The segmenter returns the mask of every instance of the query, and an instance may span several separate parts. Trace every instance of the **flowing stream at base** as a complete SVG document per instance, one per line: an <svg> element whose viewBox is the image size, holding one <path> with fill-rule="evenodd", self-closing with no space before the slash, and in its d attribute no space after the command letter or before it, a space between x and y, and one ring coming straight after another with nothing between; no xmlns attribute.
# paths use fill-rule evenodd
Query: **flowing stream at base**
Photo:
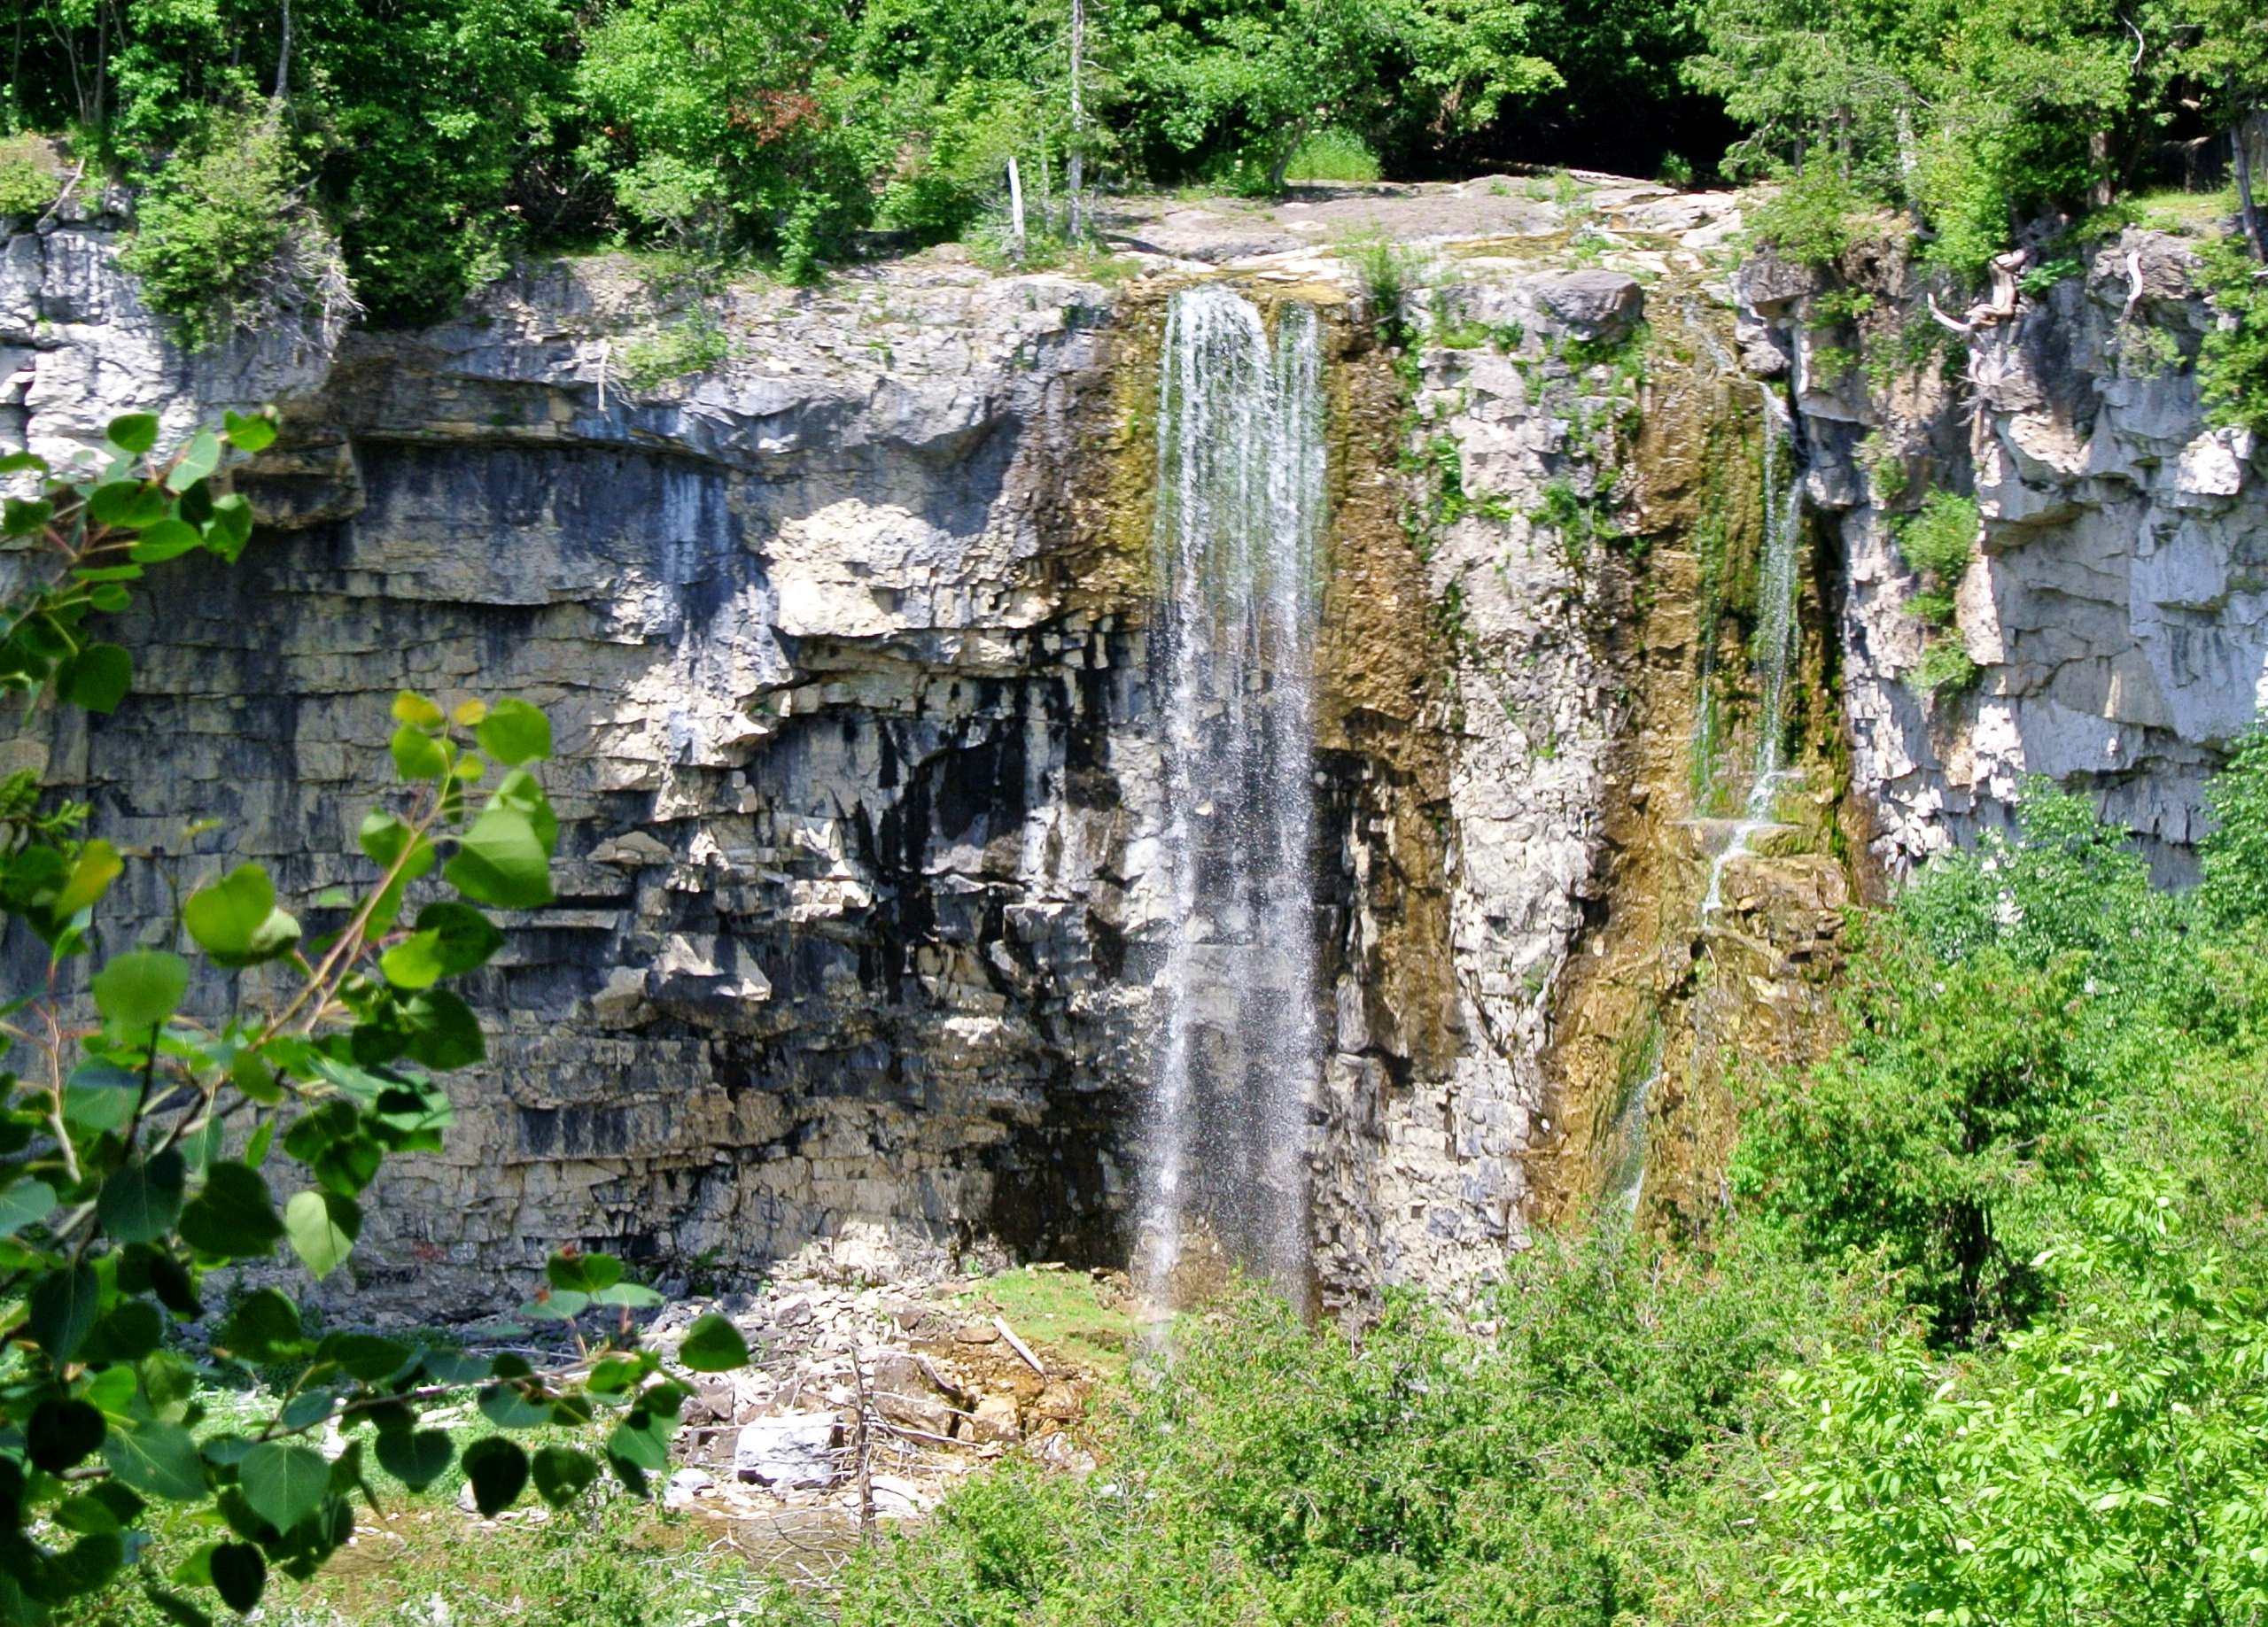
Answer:
<svg viewBox="0 0 2268 1627"><path fill-rule="evenodd" d="M1766 532L1758 571L1756 632L1751 649L1759 691L1756 743L1743 811L1711 858L1699 918L1705 925L1721 907L1724 876L1733 860L1748 853L1755 835L1773 824L1774 799L1790 774L1784 759L1785 705L1795 642L1796 579L1805 473L1790 410L1769 386L1764 386L1763 497ZM1625 1100L1611 1133L1606 1192L1614 1206L1635 1218L1643 1198L1648 1104L1662 1076L1670 1048L1657 1029L1646 1046L1646 1072Z"/></svg>
<svg viewBox="0 0 2268 1627"><path fill-rule="evenodd" d="M1167 822L1163 841L1175 912L1165 962L1140 1211L1142 1278L1154 1307L1170 1304L1177 1274L1201 1239L1269 1277L1304 1307L1308 1271L1307 1116L1321 1065L1315 917L1314 675L1326 496L1319 323L1312 306L1285 304L1270 329L1260 309L1226 287L1201 284L1174 296L1166 320L1157 420L1158 489L1153 548L1158 594L1151 673L1160 710Z"/></svg>

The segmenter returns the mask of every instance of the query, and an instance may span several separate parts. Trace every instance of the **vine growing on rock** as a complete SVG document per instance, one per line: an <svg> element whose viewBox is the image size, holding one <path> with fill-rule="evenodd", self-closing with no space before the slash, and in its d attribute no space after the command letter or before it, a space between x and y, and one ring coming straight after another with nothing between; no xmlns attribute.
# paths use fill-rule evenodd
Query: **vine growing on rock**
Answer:
<svg viewBox="0 0 2268 1627"><path fill-rule="evenodd" d="M273 1571L306 1577L353 1534L354 1497L377 1504L377 1478L422 1487L458 1461L484 1514L534 1491L555 1504L576 1499L605 1467L634 1489L663 1467L686 1389L639 1340L632 1313L659 1301L607 1256L555 1255L527 1315L583 1326L572 1370L544 1373L514 1354L478 1359L425 1343L310 1327L278 1254L318 1281L345 1267L363 1233L365 1196L391 1156L438 1151L452 1110L441 1077L484 1059L480 1022L452 984L489 962L505 941L491 913L548 904L558 824L534 772L554 744L545 714L517 699L443 706L407 690L392 704L395 794L361 820L366 880L286 907L261 864L135 854L84 831L84 804L46 805L35 775L21 771L0 785L0 912L19 963L39 967L0 1019L0 1623L37 1623L136 1561L150 1504L167 1500L209 1509L216 1535L169 1577L143 1577L153 1604L183 1624L207 1620L184 1588L250 1611ZM153 415L119 417L93 461L59 471L27 451L0 458L0 473L34 488L7 500L0 526L16 549L17 577L0 601L0 693L108 713L128 695L132 656L92 631L152 568L233 562L252 534L248 500L227 489L226 459L273 442L272 417L233 415L159 458ZM97 918L106 894L136 864L153 866L178 902L168 922L130 947L109 941ZM209 1416L200 1386L233 1371L278 1375L273 1411L248 1423ZM468 1385L495 1431L462 1447L419 1420L426 1402ZM697 1371L739 1367L748 1352L730 1323L711 1315L690 1329L678 1359ZM604 1423L599 1452L555 1445L529 1454L510 1434L537 1425ZM226 1313L207 1313L216 1270L236 1294Z"/></svg>

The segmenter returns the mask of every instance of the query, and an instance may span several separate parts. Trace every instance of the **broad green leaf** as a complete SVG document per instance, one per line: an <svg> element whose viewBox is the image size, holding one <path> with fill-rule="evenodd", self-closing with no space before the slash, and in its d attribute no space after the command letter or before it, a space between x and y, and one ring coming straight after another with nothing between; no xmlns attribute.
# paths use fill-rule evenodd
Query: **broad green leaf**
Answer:
<svg viewBox="0 0 2268 1627"><path fill-rule="evenodd" d="M476 737L483 752L493 760L510 768L549 757L554 746L550 721L541 710L521 700L508 698L496 702L477 725Z"/></svg>
<svg viewBox="0 0 2268 1627"><path fill-rule="evenodd" d="M109 841L97 839L88 841L76 857L68 879L50 907L56 916L67 918L99 901L123 870L123 861Z"/></svg>
<svg viewBox="0 0 2268 1627"><path fill-rule="evenodd" d="M750 1354L744 1339L734 1324L722 1315L713 1312L698 1318L688 1329L678 1353L682 1365L695 1372L725 1372L747 1366Z"/></svg>
<svg viewBox="0 0 2268 1627"><path fill-rule="evenodd" d="M200 1500L206 1493L203 1466L195 1444L187 1430L174 1423L146 1422L113 1426L102 1449L105 1463L123 1483L136 1491L173 1500Z"/></svg>
<svg viewBox="0 0 2268 1627"><path fill-rule="evenodd" d="M439 779L447 772L450 763L449 753L441 741L411 724L403 724L394 732L388 746L397 773L405 780L414 781Z"/></svg>
<svg viewBox="0 0 2268 1627"><path fill-rule="evenodd" d="M239 1301L219 1333L218 1343L235 1356L254 1362L268 1363L299 1354L307 1347L297 1305L277 1289L257 1290Z"/></svg>
<svg viewBox="0 0 2268 1627"><path fill-rule="evenodd" d="M414 1490L421 1490L447 1469L454 1453L450 1436L439 1429L416 1430L397 1429L379 1434L377 1444L377 1458L383 1469Z"/></svg>
<svg viewBox="0 0 2268 1627"><path fill-rule="evenodd" d="M230 443L246 454L256 453L272 445L279 433L274 418L263 414L242 415L228 410L223 415L224 430Z"/></svg>
<svg viewBox="0 0 2268 1627"><path fill-rule="evenodd" d="M184 1207L179 1224L180 1236L200 1252L226 1259L253 1258L267 1255L284 1232L266 1184L258 1174L241 1162L221 1162L213 1168L204 1189Z"/></svg>
<svg viewBox="0 0 2268 1627"><path fill-rule="evenodd" d="M396 988L406 991L427 988L444 974L439 950L439 933L430 930L421 930L386 949L380 957L380 968L386 980Z"/></svg>
<svg viewBox="0 0 2268 1627"><path fill-rule="evenodd" d="M350 1253L362 1225L361 1211L350 1197L310 1189L294 1195L285 1205L284 1224L295 1251L319 1280L336 1269Z"/></svg>
<svg viewBox="0 0 2268 1627"><path fill-rule="evenodd" d="M562 1321L571 1319L590 1307L591 1298L587 1293L573 1290L548 1289L539 1297L525 1302L519 1307L518 1314L531 1321Z"/></svg>
<svg viewBox="0 0 2268 1627"><path fill-rule="evenodd" d="M50 465L44 458L27 451L19 451L0 455L0 476L30 470L44 475L50 471Z"/></svg>
<svg viewBox="0 0 2268 1627"><path fill-rule="evenodd" d="M366 1383L376 1383L389 1379L408 1364L414 1352L401 1342L372 1335L338 1332L326 1335L317 1349L317 1359L336 1361L346 1373Z"/></svg>
<svg viewBox="0 0 2268 1627"><path fill-rule="evenodd" d="M163 1316L155 1305L141 1298L128 1298L119 1303L95 1323L80 1354L89 1366L121 1365L138 1361L159 1349L163 1338Z"/></svg>
<svg viewBox="0 0 2268 1627"><path fill-rule="evenodd" d="M96 1321L101 1297L100 1282L92 1266L82 1264L74 1267L50 1269L34 1282L26 1300L26 1329L58 1367L72 1359L78 1352Z"/></svg>
<svg viewBox="0 0 2268 1627"><path fill-rule="evenodd" d="M138 564L161 563L198 549L205 544L205 536L195 527L177 518L163 518L141 530L128 556Z"/></svg>
<svg viewBox="0 0 2268 1627"><path fill-rule="evenodd" d="M106 715L115 710L128 691L132 675L132 661L128 652L120 645L95 642L63 664L57 676L58 692L63 701L91 712Z"/></svg>
<svg viewBox="0 0 2268 1627"><path fill-rule="evenodd" d="M483 1515L492 1516L517 1501L528 1483L530 1468L526 1454L517 1445L501 1437L491 1436L470 1443L462 1453L462 1466L473 1491L477 1507Z"/></svg>
<svg viewBox="0 0 2268 1627"><path fill-rule="evenodd" d="M610 1307L649 1308L660 1305L664 1301L661 1294L650 1287L633 1282L618 1282L594 1291L591 1296L594 1305Z"/></svg>
<svg viewBox="0 0 2268 1627"><path fill-rule="evenodd" d="M263 868L247 862L219 879L192 892L183 905L182 917L191 936L215 963L229 967L244 967L277 957L297 945L301 930L296 918L275 907L274 887Z"/></svg>
<svg viewBox="0 0 2268 1627"><path fill-rule="evenodd" d="M55 507L50 500L8 498L0 507L0 534L14 537L31 535L39 531L52 517Z"/></svg>
<svg viewBox="0 0 2268 1627"><path fill-rule="evenodd" d="M556 817L539 782L526 770L514 770L504 776L491 796L489 806L507 808L526 816L546 856L555 853L558 826Z"/></svg>
<svg viewBox="0 0 2268 1627"><path fill-rule="evenodd" d="M187 962L169 950L133 950L115 957L94 975L90 984L97 1006L105 1019L123 1028L141 1030L163 1022L175 1013L186 992L190 969Z"/></svg>
<svg viewBox="0 0 2268 1627"><path fill-rule="evenodd" d="M408 1054L417 1062L438 1073L476 1065L485 1058L485 1041L477 1016L461 997L447 990L436 988L418 993L401 1003L400 1013L408 1036Z"/></svg>
<svg viewBox="0 0 2268 1627"><path fill-rule="evenodd" d="M436 901L422 908L415 923L420 938L431 934L430 948L423 951L437 969L437 977L454 976L485 965L504 943L503 934L481 910L456 901Z"/></svg>
<svg viewBox="0 0 2268 1627"><path fill-rule="evenodd" d="M149 413L133 413L114 417L106 427L105 438L112 445L125 453L137 456L149 453L155 446L159 430L159 421L156 415Z"/></svg>
<svg viewBox="0 0 2268 1627"><path fill-rule="evenodd" d="M97 1217L105 1233L122 1243L153 1242L170 1230L182 1210L186 1174L183 1159L177 1151L167 1149L144 1162L128 1163L113 1173L104 1184L97 1202Z"/></svg>
<svg viewBox="0 0 2268 1627"><path fill-rule="evenodd" d="M240 1050L230 1059L228 1070L230 1082L246 1097L262 1105L272 1105L281 1102L283 1093L274 1068L258 1051Z"/></svg>
<svg viewBox="0 0 2268 1627"><path fill-rule="evenodd" d="M493 1424L501 1429L514 1429L538 1427L549 1420L548 1406L532 1401L517 1387L509 1384L492 1384L482 1391L478 1402L479 1412Z"/></svg>
<svg viewBox="0 0 2268 1627"><path fill-rule="evenodd" d="M225 1604L240 1614L247 1614L257 1606L264 1590L267 1575L267 1561L256 1545L237 1541L221 1544L210 1554L209 1568L212 1582Z"/></svg>
<svg viewBox="0 0 2268 1627"><path fill-rule="evenodd" d="M542 1447L533 1455L532 1478L538 1492L549 1505L562 1506L573 1500L594 1481L600 1469L597 1461L588 1453L557 1445Z"/></svg>
<svg viewBox="0 0 2268 1627"><path fill-rule="evenodd" d="M459 848L445 866L445 876L462 895L475 902L510 909L533 908L550 903L554 895L548 875L548 855L525 814L491 803L459 840Z"/></svg>
<svg viewBox="0 0 2268 1627"><path fill-rule="evenodd" d="M97 485L86 505L89 517L100 526L140 531L170 516L172 506L165 492L155 484L130 479Z"/></svg>
<svg viewBox="0 0 2268 1627"><path fill-rule="evenodd" d="M209 430L200 430L193 435L166 478L166 485L171 492L181 492L213 474L219 465L222 452L221 441Z"/></svg>
<svg viewBox="0 0 2268 1627"><path fill-rule="evenodd" d="M447 716L439 705L421 693L405 689L398 691L391 708L392 716L397 723L429 731L439 731L447 723Z"/></svg>
<svg viewBox="0 0 2268 1627"><path fill-rule="evenodd" d="M253 1446L238 1465L239 1484L252 1511L284 1533L317 1511L329 1493L330 1465L318 1453L304 1446L271 1440Z"/></svg>
<svg viewBox="0 0 2268 1627"><path fill-rule="evenodd" d="M50 1473L59 1473L82 1461L100 1447L108 1429L101 1411L81 1399L49 1398L34 1408L25 1429L25 1448L34 1465Z"/></svg>
<svg viewBox="0 0 2268 1627"><path fill-rule="evenodd" d="M608 1437L609 1454L648 1472L659 1472L667 1467L669 1445L675 1433L675 1419L657 1413L642 1405L634 1408Z"/></svg>
<svg viewBox="0 0 2268 1627"><path fill-rule="evenodd" d="M613 1274L605 1278L607 1283L620 1279L620 1262L610 1256L585 1254L561 1251L550 1255L545 1268L546 1280L555 1288L579 1290L586 1293L605 1283L599 1280L600 1269L594 1262L604 1260L613 1268Z"/></svg>
<svg viewBox="0 0 2268 1627"><path fill-rule="evenodd" d="M12 1237L26 1227L44 1219L55 1207L58 1194L44 1181L21 1180L0 1190L0 1238Z"/></svg>
<svg viewBox="0 0 2268 1627"><path fill-rule="evenodd" d="M214 500L212 515L206 523L205 538L207 550L225 561L233 562L243 552L252 529L253 516L247 499L231 492Z"/></svg>
<svg viewBox="0 0 2268 1627"><path fill-rule="evenodd" d="M357 838L366 855L383 868L389 868L408 849L403 872L405 879L416 879L431 872L435 857L430 841L416 834L408 825L392 812L375 809L362 820ZM414 838L416 846L410 848Z"/></svg>

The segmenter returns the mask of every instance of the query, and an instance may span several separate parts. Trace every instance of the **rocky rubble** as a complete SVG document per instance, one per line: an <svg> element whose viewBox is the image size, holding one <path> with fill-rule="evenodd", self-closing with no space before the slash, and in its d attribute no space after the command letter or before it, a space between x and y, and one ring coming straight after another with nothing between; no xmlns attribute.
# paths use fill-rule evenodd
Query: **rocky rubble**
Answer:
<svg viewBox="0 0 2268 1627"><path fill-rule="evenodd" d="M1068 1352L1038 1321L1018 1329L992 1307L983 1276L953 1276L862 1286L808 1274L788 1274L756 1293L675 1301L661 1313L646 1336L667 1360L683 1329L711 1309L729 1316L749 1343L753 1364L737 1374L689 1375L695 1395L686 1407L668 1498L672 1504L734 1521L835 1515L855 1532L861 1520L905 1518L928 1509L959 1476L1014 1450L1063 1472L1089 1473L1095 1464L1081 1437L1090 1394L1106 1376L1092 1356ZM1124 1302L1128 1291L1122 1275L1105 1274L1080 1290L1105 1307Z"/></svg>

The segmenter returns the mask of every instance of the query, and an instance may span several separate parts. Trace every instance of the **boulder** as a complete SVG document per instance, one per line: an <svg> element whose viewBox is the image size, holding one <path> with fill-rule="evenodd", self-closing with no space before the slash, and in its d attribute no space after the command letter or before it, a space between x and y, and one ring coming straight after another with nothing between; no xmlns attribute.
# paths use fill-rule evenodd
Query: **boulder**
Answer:
<svg viewBox="0 0 2268 1627"><path fill-rule="evenodd" d="M964 1430L964 1437L980 1444L1014 1445L1023 1437L1014 1399L1005 1395L990 1395L980 1399Z"/></svg>
<svg viewBox="0 0 2268 1627"><path fill-rule="evenodd" d="M871 1381L874 1406L885 1420L939 1436L950 1435L954 1412L945 1393L927 1366L911 1353L891 1351L876 1358Z"/></svg>
<svg viewBox="0 0 2268 1627"><path fill-rule="evenodd" d="M1643 291L1635 278L1627 274L1601 268L1586 268L1554 274L1539 279L1535 286L1536 296L1578 339L1588 342L1614 341L1629 336L1643 311Z"/></svg>
<svg viewBox="0 0 2268 1627"><path fill-rule="evenodd" d="M756 1420L741 1428L734 1449L734 1468L739 1478L780 1490L827 1487L839 1479L843 1469L835 1453L839 1431L836 1417L830 1413L788 1414Z"/></svg>

